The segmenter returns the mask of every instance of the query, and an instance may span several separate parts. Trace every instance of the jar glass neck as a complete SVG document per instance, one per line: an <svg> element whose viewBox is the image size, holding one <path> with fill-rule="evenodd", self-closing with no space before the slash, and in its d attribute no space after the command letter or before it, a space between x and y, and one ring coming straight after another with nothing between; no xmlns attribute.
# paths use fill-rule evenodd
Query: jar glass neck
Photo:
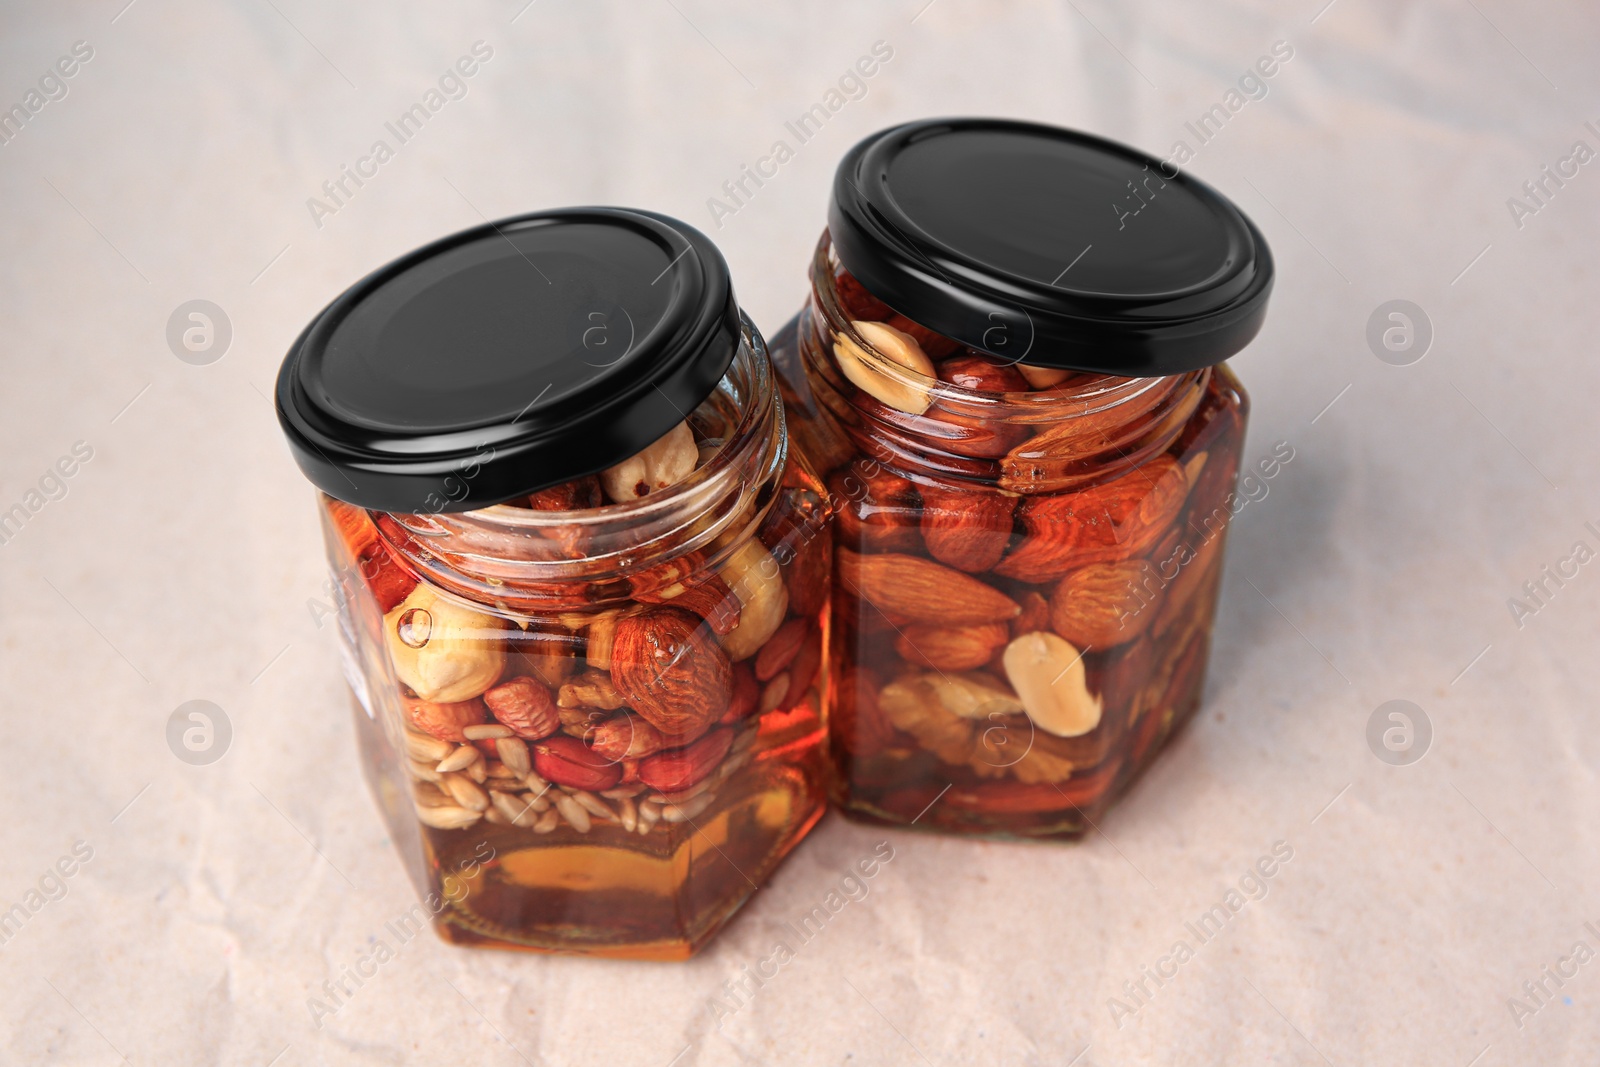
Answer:
<svg viewBox="0 0 1600 1067"><path fill-rule="evenodd" d="M626 599L630 575L691 555L696 566L710 565L756 528L770 505L788 455L784 418L764 343L747 319L740 349L715 391L686 417L701 443L702 464L684 481L633 502L566 511L541 511L505 504L467 512L426 514L370 513L388 550L426 580L471 599L521 612L603 604L613 595L606 583L616 583L616 599Z"/></svg>
<svg viewBox="0 0 1600 1067"><path fill-rule="evenodd" d="M986 392L927 377L880 353L854 324L837 285L843 271L828 234L824 231L811 265L812 290L800 337L801 359L806 363L817 400L839 420L844 430L867 455L907 476L931 481L993 483L1020 493L1055 492L1114 477L1169 447L1197 406L1211 374L1210 368L1164 377L1135 378L1075 372L1048 388L1011 392ZM876 375L929 399L925 412L899 410L850 385L838 367L832 348L839 338L848 338ZM1018 444L995 455L978 454L958 443L977 426Z"/></svg>

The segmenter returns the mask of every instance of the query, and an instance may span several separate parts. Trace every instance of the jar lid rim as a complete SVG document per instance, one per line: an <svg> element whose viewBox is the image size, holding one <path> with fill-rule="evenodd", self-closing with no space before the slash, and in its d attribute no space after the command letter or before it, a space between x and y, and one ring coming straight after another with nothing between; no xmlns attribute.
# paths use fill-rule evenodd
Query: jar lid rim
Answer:
<svg viewBox="0 0 1600 1067"><path fill-rule="evenodd" d="M653 212L614 207L575 207L524 214L461 231L414 250L362 278L318 313L290 347L277 378L275 409L299 467L316 486L334 497L367 509L405 513L469 512L617 465L666 434L713 391L738 352L743 327L726 262L709 238L689 225Z"/></svg>
<svg viewBox="0 0 1600 1067"><path fill-rule="evenodd" d="M827 221L839 261L870 293L915 322L975 348L1014 362L1126 376L1178 374L1220 362L1246 346L1261 326L1275 273L1270 250L1258 228L1224 195L1168 162L1105 138L1057 127L994 117L919 120L880 131L851 148L836 171Z"/></svg>

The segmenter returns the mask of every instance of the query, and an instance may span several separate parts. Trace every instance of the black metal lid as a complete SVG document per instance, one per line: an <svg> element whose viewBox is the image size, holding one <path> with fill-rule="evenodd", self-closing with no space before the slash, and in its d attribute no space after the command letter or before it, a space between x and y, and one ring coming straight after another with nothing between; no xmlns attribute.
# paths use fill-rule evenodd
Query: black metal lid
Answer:
<svg viewBox="0 0 1600 1067"><path fill-rule="evenodd" d="M493 505L619 463L661 437L712 392L737 352L742 329L726 263L709 239L688 225L655 213L594 206L534 213L467 230L418 249L359 281L320 313L290 348L275 388L278 415L297 462L310 480L330 495L365 508L397 512L456 512Z"/></svg>
<svg viewBox="0 0 1600 1067"><path fill-rule="evenodd" d="M837 169L829 213L830 233L840 261L868 290L900 313L933 330L1011 361L1118 375L1149 376L1184 372L1219 362L1243 348L1260 329L1273 279L1273 262L1262 233L1221 193L1153 157L1102 138L1054 127L1001 119L962 118L913 122L880 132L852 148Z"/></svg>

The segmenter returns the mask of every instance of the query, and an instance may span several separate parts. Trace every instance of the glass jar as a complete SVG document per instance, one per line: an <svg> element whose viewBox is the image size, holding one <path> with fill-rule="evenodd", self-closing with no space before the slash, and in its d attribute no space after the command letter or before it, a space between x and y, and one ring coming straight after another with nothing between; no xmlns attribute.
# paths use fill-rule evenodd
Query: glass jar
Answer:
<svg viewBox="0 0 1600 1067"><path fill-rule="evenodd" d="M279 411L297 458L319 488L364 772L440 937L455 943L653 959L686 958L714 934L820 817L825 803L823 732L830 610L828 512L821 483L790 443L762 337L738 312L720 255L689 226L643 213L587 209L527 216L446 239L366 279L324 312L292 350L279 381ZM466 359L446 338L483 345Z"/></svg>
<svg viewBox="0 0 1600 1067"><path fill-rule="evenodd" d="M793 431L820 467L835 510L835 679L831 726L835 801L858 819L961 833L1053 839L1082 836L1199 706L1249 403L1223 360L1259 329L1273 269L1261 234L1216 192L1129 149L1053 128L986 120L953 120L902 125L863 141L840 164L829 221L811 264L811 299L773 344ZM1140 219L1130 219L1117 196L1154 173Z"/></svg>

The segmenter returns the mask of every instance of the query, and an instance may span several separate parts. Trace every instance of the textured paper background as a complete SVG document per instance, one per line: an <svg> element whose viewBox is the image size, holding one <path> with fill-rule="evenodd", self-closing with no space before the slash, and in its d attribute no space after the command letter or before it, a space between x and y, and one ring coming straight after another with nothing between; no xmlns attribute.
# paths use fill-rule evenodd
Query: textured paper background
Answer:
<svg viewBox="0 0 1600 1067"><path fill-rule="evenodd" d="M1521 1027L1507 1001L1600 929L1596 699L1600 561L1585 565L1519 627L1506 602L1596 534L1596 250L1600 163L1584 167L1518 227L1506 201L1581 140L1600 150L1599 17L1578 1L1516 5L1511 0L1220 2L714 4L705 0L380 5L102 0L4 8L0 106L16 104L79 39L95 54L0 152L0 510L17 503L78 440L94 454L0 551L5 770L0 773L0 910L21 901L80 840L93 856L0 947L0 1061L22 1064L817 1064L1583 1064L1600 1041L1600 962L1588 961ZM857 137L896 120L945 113L1002 113L1080 126L1162 153L1278 39L1295 55L1190 163L1257 219L1281 271L1268 327L1235 365L1254 397L1247 460L1286 440L1295 456L1237 518L1204 713L1092 839L1077 847L974 843L879 832L831 816L705 954L686 966L640 965L469 952L416 938L315 1030L306 1000L368 953L413 898L359 777L331 629L313 623L324 573L308 487L288 460L267 398L283 351L310 314L365 271L437 235L533 207L607 201L667 210L709 230L727 251L744 305L771 332L798 307L834 161ZM479 74L319 229L305 204L479 39L494 50ZM882 70L719 229L707 204L879 39L894 49ZM720 990L886 838L894 860L720 1030L711 1007ZM1280 840L1294 858L1130 1018L1113 1018L1123 991ZM215 301L232 322L231 348L210 366L181 363L163 338L170 312L191 298ZM1367 318L1393 298L1421 305L1436 336L1420 363L1392 367L1368 350ZM1390 767L1367 748L1367 719L1391 698L1423 707L1434 736L1420 763ZM189 767L167 748L167 718L192 698L222 706L234 733L221 761Z"/></svg>

